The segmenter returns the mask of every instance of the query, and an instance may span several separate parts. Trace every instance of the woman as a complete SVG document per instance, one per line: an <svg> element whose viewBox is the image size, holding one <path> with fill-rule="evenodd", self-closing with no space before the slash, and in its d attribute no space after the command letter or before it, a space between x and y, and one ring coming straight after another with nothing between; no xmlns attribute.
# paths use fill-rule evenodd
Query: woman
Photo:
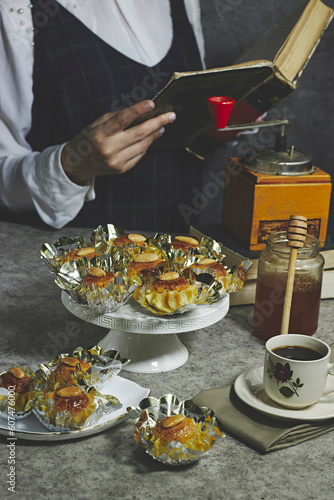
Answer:
<svg viewBox="0 0 334 500"><path fill-rule="evenodd" d="M5 77L2 83L0 117L0 161L1 183L0 199L3 211L20 212L35 211L46 224L58 228L68 225L95 227L99 224L112 223L119 227L144 230L179 231L186 228L179 206L191 204L194 187L201 187L203 164L182 150L150 152L149 147L175 119L175 113L166 113L134 127L129 127L135 119L144 116L155 104L150 100L168 81L173 72L202 69L203 62L203 43L198 0L158 0L100 0L98 11L94 0L75 3L64 0L33 0L28 10L26 1L17 0L14 8L12 2L4 0L0 7L2 28L0 44L1 73Z"/></svg>

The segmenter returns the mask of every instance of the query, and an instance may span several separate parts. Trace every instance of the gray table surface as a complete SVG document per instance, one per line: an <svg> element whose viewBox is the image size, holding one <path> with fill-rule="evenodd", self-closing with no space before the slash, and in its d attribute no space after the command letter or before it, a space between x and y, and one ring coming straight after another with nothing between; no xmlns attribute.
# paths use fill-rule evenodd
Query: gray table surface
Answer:
<svg viewBox="0 0 334 500"><path fill-rule="evenodd" d="M330 433L299 445L264 455L229 435L212 448L209 454L194 464L185 468L166 468L139 449L133 439L133 423L128 419L115 427L93 436L62 442L39 442L18 440L16 446L16 499L96 499L109 498L129 500L154 499L245 499L249 500L274 499L308 500L332 498L334 486L333 464L334 458L334 433ZM108 331L75 317L65 309L60 300L60 289L55 285L47 268L40 258L39 249L44 242L53 242L58 236L83 234L88 236L89 232L70 228L54 231L7 223L0 223L1 259L1 371L17 363L23 363L35 368L58 350L65 352L79 346L89 347L99 342ZM222 320L208 328L178 335L189 352L189 360L181 367L172 371L154 374L122 372L122 376L151 389L152 396L159 397L167 393L173 393L181 399L191 398L203 389L230 384L245 370L262 364L265 342L256 335L252 327L253 306L233 306ZM322 300L317 337L329 343L334 341L334 315L333 300ZM7 438L0 435L1 455L0 498L9 498L14 494L8 491L7 476L9 472ZM64 335L64 331L75 331L77 335Z"/></svg>

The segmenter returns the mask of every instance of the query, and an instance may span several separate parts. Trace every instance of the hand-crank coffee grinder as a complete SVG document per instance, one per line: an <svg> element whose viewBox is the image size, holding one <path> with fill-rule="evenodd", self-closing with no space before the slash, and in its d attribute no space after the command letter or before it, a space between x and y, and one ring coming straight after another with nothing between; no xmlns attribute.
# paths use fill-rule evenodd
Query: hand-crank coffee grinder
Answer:
<svg viewBox="0 0 334 500"><path fill-rule="evenodd" d="M286 125L288 120L280 120L231 126L220 127L212 112L218 130L229 131L279 125L279 130L274 147L248 153L244 158L231 158L227 166L227 173L223 201L223 226L247 248L251 250L261 250L265 248L267 236L272 232L283 231L287 230L290 215L296 213L303 214L308 219L308 233L318 239L322 247L326 239L331 190L331 176L314 165L312 155L295 150L294 146L287 148Z"/></svg>

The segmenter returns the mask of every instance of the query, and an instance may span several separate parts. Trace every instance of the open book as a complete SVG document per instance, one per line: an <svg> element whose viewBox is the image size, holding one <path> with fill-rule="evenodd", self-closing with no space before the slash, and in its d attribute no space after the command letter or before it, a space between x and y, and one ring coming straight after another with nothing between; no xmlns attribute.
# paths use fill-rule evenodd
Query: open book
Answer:
<svg viewBox="0 0 334 500"><path fill-rule="evenodd" d="M148 117L172 110L176 112L177 119L172 126L166 128L165 134L152 145L152 149L159 150L178 145L184 146L198 156L203 157L213 149L213 143L217 145L212 135L226 142L233 136L232 132L217 132L212 124L212 120L207 104L207 98L216 95L232 96L236 102L229 119L228 125L250 123L267 111L274 107L296 88L301 75L334 15L334 11L319 0L311 0L302 3L270 32L231 66L193 72L175 73L167 84L154 98L156 106Z"/></svg>

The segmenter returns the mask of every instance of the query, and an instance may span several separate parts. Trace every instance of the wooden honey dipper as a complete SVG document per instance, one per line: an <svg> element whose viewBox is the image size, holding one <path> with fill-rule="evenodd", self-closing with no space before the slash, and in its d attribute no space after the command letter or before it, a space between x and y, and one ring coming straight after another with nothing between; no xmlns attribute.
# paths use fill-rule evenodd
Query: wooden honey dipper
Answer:
<svg viewBox="0 0 334 500"><path fill-rule="evenodd" d="M287 245L291 247L290 252L289 264L288 271L285 295L281 328L281 334L288 334L289 325L293 290L295 274L296 263L298 252L298 248L303 248L307 232L307 218L302 216L291 215L287 231Z"/></svg>

